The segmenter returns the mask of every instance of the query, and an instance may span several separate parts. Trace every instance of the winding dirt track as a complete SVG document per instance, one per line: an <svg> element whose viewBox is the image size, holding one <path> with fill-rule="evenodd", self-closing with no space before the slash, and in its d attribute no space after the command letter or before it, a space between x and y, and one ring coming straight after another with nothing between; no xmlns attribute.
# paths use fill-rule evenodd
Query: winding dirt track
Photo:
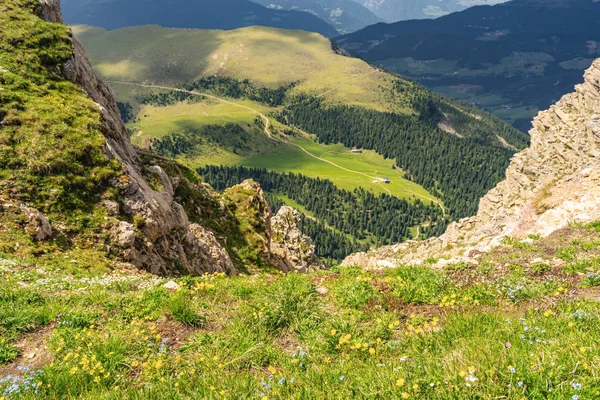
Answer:
<svg viewBox="0 0 600 400"><path fill-rule="evenodd" d="M352 170L341 166L331 161L322 158L310 152L300 145L275 137L270 129L271 125L270 119L264 114L259 111L247 106L232 102L216 96L192 90L188 90L174 87L119 81L106 80L105 82L149 88L168 90L182 92L204 97L250 111L258 115L264 121L264 132L270 140L289 145L295 146L308 155L318 160L329 164L341 170L365 177L373 181L379 178L360 172ZM407 187L407 190L416 196L433 202L441 207L445 216L445 208L441 203L431 198L415 193L411 188ZM392 192L381 183L379 183L386 192L393 196ZM344 84L344 83L320 95L321 96L333 91L338 87ZM368 75L377 71L373 71L367 74ZM296 128L294 128L301 132L306 133Z"/></svg>

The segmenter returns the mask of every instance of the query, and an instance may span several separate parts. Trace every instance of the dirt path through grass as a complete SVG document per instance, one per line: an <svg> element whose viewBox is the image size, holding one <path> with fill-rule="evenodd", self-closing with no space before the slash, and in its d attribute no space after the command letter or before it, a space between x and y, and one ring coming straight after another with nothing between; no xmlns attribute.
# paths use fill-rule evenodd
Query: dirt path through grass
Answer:
<svg viewBox="0 0 600 400"><path fill-rule="evenodd" d="M344 171L365 177L373 181L377 180L380 178L357 171L352 170L318 156L310 152L302 146L280 138L275 137L270 129L271 125L270 119L263 113L250 107L223 99L216 96L200 92L178 88L165 86L136 83L121 81L112 81L108 80L104 82L151 88L178 91L216 100L223 103L248 110L258 115L264 121L264 131L268 138L274 141L296 147L311 157L331 165ZM409 188L407 188L413 195L433 202L441 207L445 216L445 209L441 202L423 195L418 194ZM383 189L391 195L393 195L391 191L383 185L385 183L379 182ZM322 95L337 89L340 86L349 82L344 82ZM377 72L377 69L362 76L361 77ZM308 134L296 128L294 128L303 133Z"/></svg>

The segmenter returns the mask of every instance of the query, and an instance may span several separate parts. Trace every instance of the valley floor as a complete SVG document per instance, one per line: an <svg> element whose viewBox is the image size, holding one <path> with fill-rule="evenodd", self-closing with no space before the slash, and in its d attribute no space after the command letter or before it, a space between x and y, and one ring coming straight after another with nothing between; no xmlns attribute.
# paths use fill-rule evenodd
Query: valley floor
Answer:
<svg viewBox="0 0 600 400"><path fill-rule="evenodd" d="M111 268L90 257L45 255L16 257L4 255L0 262L0 399L168 399L343 399L347 398L404 399L592 399L600 397L600 274L600 224L565 229L546 239L532 238L526 243L508 240L497 250L480 258L478 266L459 264L436 271L427 266L368 271L358 268L339 268L307 275L267 273L251 276L229 277L218 275L176 278L177 289L164 288L168 280L121 267Z"/></svg>

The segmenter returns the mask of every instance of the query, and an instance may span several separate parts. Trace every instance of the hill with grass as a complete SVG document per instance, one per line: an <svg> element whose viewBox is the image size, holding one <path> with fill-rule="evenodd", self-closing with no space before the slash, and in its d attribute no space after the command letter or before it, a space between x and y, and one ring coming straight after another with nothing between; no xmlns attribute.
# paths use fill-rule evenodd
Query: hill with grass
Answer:
<svg viewBox="0 0 600 400"><path fill-rule="evenodd" d="M285 31L254 27L229 32L166 29L148 26L109 31L78 25L73 30L85 45L95 69L116 90L119 100L132 105L137 120L129 122L134 143L148 145L170 133L179 134L208 124L239 123L253 138L245 148L229 144L218 147L213 153L220 164L265 168L281 172L297 172L319 178L318 166L325 159L324 171L343 170L339 180L335 171L327 177L343 188L367 187L380 192L443 202L447 214L455 218L475 213L479 196L500 180L512 154L527 144L526 136L466 103L457 102L431 92L415 82L382 71L362 61L339 54L328 39L314 33ZM202 150L201 143L193 147L195 154L186 158L200 167L210 162L211 154ZM264 126L254 126L258 116L259 125L267 122L276 140L265 137ZM390 176L401 185L390 187L380 184L382 179ZM352 154L351 148L363 149L364 153Z"/></svg>
<svg viewBox="0 0 600 400"><path fill-rule="evenodd" d="M396 265L392 268L337 267L322 271L318 262L310 267L310 242L294 228L298 215L287 207L271 220L262 190L251 180L218 193L201 181L194 171L162 156L132 147L111 91L95 77L80 45L60 21L60 13L55 0L8 0L0 3L0 232L0 397L6 400L74 398L105 399L222 398L296 399L395 398L459 399L472 398L597 398L599 366L600 223L579 219L561 229L527 238L507 237L474 263L454 262L433 269L434 258L420 266ZM536 192L562 167L572 175L559 178L536 202L548 222L552 210L570 210L591 218L600 201L583 193L598 190L598 112L600 105L600 64L586 73L586 84L537 120L541 135L534 137L532 148L515 159L508 176L521 179L519 161ZM497 202L507 216L520 191L496 190ZM527 154L539 168L529 177ZM232 176L212 169L221 181ZM273 185L278 179L273 172L268 178Z"/></svg>
<svg viewBox="0 0 600 400"><path fill-rule="evenodd" d="M481 6L433 20L400 22L393 24L379 24L337 39L338 44L351 53L383 67L419 81L436 91L458 99L471 101L524 131L531 127L530 122L539 110L548 108L581 81L581 75L598 55L600 39L600 22L597 17L600 12L600 4L592 0L555 1L516 0L493 6Z"/></svg>
<svg viewBox="0 0 600 400"><path fill-rule="evenodd" d="M217 29L234 29L254 25L291 29L297 29L320 33L329 37L338 36L338 31L326 22L311 13L296 10L288 11L268 8L249 0L110 0L91 0L87 1L71 0L63 0L62 5L65 22L69 24L87 24L112 29L129 26L144 25L150 24L176 28Z"/></svg>
<svg viewBox="0 0 600 400"><path fill-rule="evenodd" d="M111 91L96 78L80 43L72 39L71 30L62 24L57 1L11 0L0 5L1 36L0 101L1 174L0 187L2 236L0 240L2 251L24 256L39 256L50 262L59 262L64 257L78 258L77 262L108 265L110 259L124 261L156 274L202 274L208 272L241 273L253 268L308 269L322 265L311 256L314 246L307 239L300 252L286 247L284 239L278 246L272 238L271 211L257 183L247 181L218 194L192 170L155 154L137 151L131 144ZM280 246L283 252L272 251Z"/></svg>
<svg viewBox="0 0 600 400"><path fill-rule="evenodd" d="M368 26L382 21L367 8L360 4L352 0L252 0L266 7L277 10L295 10L308 12L314 14L334 27L342 34L353 32Z"/></svg>

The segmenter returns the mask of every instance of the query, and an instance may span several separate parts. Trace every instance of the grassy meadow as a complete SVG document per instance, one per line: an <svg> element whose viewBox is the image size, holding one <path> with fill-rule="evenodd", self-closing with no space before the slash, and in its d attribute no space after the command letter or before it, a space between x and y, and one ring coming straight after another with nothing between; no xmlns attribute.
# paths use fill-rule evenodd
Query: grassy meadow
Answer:
<svg viewBox="0 0 600 400"><path fill-rule="evenodd" d="M269 273L235 277L213 275L177 278L178 290L163 288L167 280L101 261L102 257L80 254L74 263L72 254L20 258L2 256L0 263L0 398L7 399L325 399L546 399L594 399L600 397L600 310L598 306L600 295L600 223L586 227L570 227L546 239L532 238L529 244L507 239L502 247L480 259L479 265L456 264L436 271L427 266L366 271L358 267L338 268L306 275Z"/></svg>
<svg viewBox="0 0 600 400"><path fill-rule="evenodd" d="M75 35L85 46L96 71L103 80L135 82L150 82L171 85L192 81L204 76L216 75L249 80L258 85L275 88L297 81L295 92L323 95L330 100L387 111L391 105L384 92L391 90L393 80L391 76L377 70L361 60L340 56L332 51L330 40L315 33L259 27L251 27L228 31L180 29L172 29L155 26L129 27L111 31L87 26L76 26L72 28Z"/></svg>
<svg viewBox="0 0 600 400"><path fill-rule="evenodd" d="M198 154L181 156L177 159L193 167L209 165L242 165L248 167L264 168L278 172L291 172L298 173L314 178L328 179L341 189L352 190L361 187L374 192L391 194L401 198L417 198L426 202L438 200L419 185L404 178L401 170L394 168L394 161L385 158L373 151L364 150L362 154L353 154L350 149L340 144L326 145L317 143L314 137L310 135L289 139L291 144L279 143L270 139L262 132L255 131L252 135L254 152L247 154L237 154L213 143L205 144ZM144 147L154 138L161 138L168 134L197 128L207 125L224 125L228 123L239 124L251 128L258 114L249 110L235 105L248 107L264 114L269 115L276 111L263 104L245 99L236 100L228 99L234 105L207 98L198 102L181 102L167 106L140 105L136 103L136 95L147 93L148 89L126 85L114 84L121 99L131 102L136 108L137 114L136 121L126 125L133 133L131 139L134 144ZM271 117L270 120L275 131L284 131L286 127ZM392 181L389 185L373 181L388 176ZM309 154L292 144L300 146L309 152Z"/></svg>

